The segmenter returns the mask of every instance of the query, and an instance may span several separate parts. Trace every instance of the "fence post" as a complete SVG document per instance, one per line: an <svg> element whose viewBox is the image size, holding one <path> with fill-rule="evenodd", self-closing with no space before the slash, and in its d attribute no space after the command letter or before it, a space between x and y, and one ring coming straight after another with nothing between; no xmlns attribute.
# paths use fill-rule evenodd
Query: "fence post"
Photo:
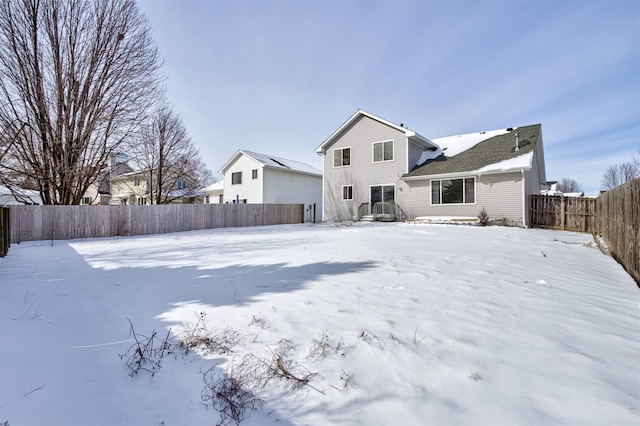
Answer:
<svg viewBox="0 0 640 426"><path fill-rule="evenodd" d="M564 195L561 194L560 196L561 212L560 211L561 219L561 229L564 230L565 230L565 225L566 221L565 216L565 199Z"/></svg>

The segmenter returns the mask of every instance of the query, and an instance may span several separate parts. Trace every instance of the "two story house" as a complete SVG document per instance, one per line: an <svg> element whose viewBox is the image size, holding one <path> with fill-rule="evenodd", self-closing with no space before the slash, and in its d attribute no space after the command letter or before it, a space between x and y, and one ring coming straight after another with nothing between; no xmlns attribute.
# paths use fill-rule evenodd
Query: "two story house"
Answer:
<svg viewBox="0 0 640 426"><path fill-rule="evenodd" d="M355 221L374 212L376 205L392 206L391 216L399 220L421 218L475 218L483 207L492 219L508 225L527 226L528 194L539 194L546 181L541 125L536 125L459 135L431 140L411 130L359 109L317 148L316 152L323 156L323 221Z"/></svg>
<svg viewBox="0 0 640 426"><path fill-rule="evenodd" d="M218 172L224 175L223 192L223 202L228 203L285 204L305 204L305 220L311 222L319 221L322 209L322 172L314 167L304 163L245 150L239 150L232 157Z"/></svg>

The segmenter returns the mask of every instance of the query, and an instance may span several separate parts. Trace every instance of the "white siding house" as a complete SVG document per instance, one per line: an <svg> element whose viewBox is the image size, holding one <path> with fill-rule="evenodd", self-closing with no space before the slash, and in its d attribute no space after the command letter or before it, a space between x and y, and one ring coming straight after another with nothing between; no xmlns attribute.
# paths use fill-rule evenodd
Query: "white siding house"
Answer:
<svg viewBox="0 0 640 426"><path fill-rule="evenodd" d="M223 203L286 204L305 204L305 221L313 222L320 220L322 208L322 172L314 167L304 163L240 149L218 172L224 175L223 186Z"/></svg>
<svg viewBox="0 0 640 426"><path fill-rule="evenodd" d="M200 191L203 193L203 202L206 204L220 204L224 202L224 180L213 183Z"/></svg>

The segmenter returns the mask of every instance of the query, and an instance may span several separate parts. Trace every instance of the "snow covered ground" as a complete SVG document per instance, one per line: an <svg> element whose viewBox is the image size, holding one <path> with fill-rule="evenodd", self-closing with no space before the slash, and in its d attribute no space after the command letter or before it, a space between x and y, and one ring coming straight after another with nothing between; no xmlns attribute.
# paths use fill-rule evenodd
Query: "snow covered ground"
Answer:
<svg viewBox="0 0 640 426"><path fill-rule="evenodd" d="M294 391L284 379L252 391L265 402L242 425L639 425L640 417L640 290L622 268L592 245L590 235L514 228L370 223L358 226L301 225L227 229L140 237L13 244L7 257L0 259L0 424L25 425L213 425L221 421L217 411L202 403L203 371L221 374L248 354L263 360L278 354L290 365L314 375L309 384ZM178 353L159 359L162 366L154 375L143 370L131 378L123 356L134 344L129 321L138 335L180 333L181 324L194 324L203 313L210 329L231 329L243 338L230 355Z"/></svg>

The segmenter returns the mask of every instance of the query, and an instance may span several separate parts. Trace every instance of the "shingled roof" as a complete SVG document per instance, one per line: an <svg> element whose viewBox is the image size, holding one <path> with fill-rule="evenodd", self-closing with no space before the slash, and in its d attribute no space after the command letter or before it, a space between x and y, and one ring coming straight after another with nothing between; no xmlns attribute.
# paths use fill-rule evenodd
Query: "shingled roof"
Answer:
<svg viewBox="0 0 640 426"><path fill-rule="evenodd" d="M446 152L415 167L402 177L416 177L476 171L485 168L490 165L507 161L527 154L535 150L536 142L541 132L541 124L519 127L500 135L494 136L478 143L472 147L451 157L446 156ZM516 133L519 134L519 147L516 151ZM432 140L437 144L437 139Z"/></svg>

